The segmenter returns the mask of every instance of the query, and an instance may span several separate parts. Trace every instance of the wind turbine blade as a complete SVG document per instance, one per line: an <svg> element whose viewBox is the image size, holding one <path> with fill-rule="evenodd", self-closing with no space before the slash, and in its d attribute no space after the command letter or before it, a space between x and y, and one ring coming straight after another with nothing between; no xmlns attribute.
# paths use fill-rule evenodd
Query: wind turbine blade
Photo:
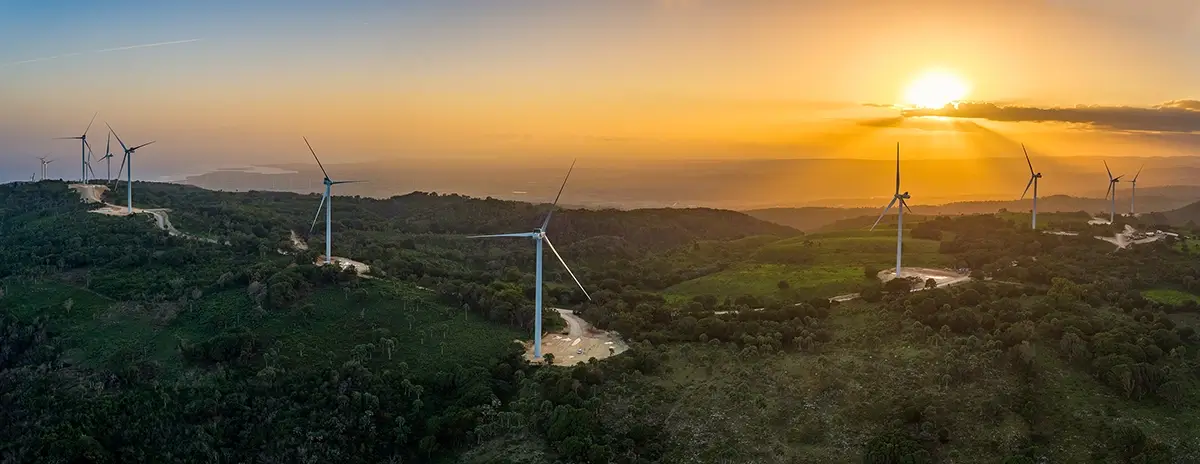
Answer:
<svg viewBox="0 0 1200 464"><path fill-rule="evenodd" d="M119 170L118 170L116 178L113 179L114 185L120 184L119 183L119 182L121 175L120 175L122 171L124 171L126 163L128 157L127 156L123 156L121 164Z"/></svg>
<svg viewBox="0 0 1200 464"><path fill-rule="evenodd" d="M313 155L326 179L330 177L328 175L320 161L315 152L311 146L311 144L307 141L306 137L302 137Z"/></svg>
<svg viewBox="0 0 1200 464"><path fill-rule="evenodd" d="M524 238L532 237L536 235L536 233L530 233L511 233L503 234L481 235L468 236L467 238L496 238L519 237L526 237Z"/></svg>
<svg viewBox="0 0 1200 464"><path fill-rule="evenodd" d="M892 206L894 206L897 200L897 197L893 197L892 201L885 207L883 211L879 217L872 226L871 229L873 231L880 221L888 212Z"/></svg>
<svg viewBox="0 0 1200 464"><path fill-rule="evenodd" d="M1141 166L1140 166L1133 179L1132 178L1132 182L1136 182L1136 181L1140 175L1141 170L1144 168L1144 164Z"/></svg>
<svg viewBox="0 0 1200 464"><path fill-rule="evenodd" d="M897 143L896 148L896 176L895 193L898 194L899 192L901 182L900 173L900 145L901 144Z"/></svg>
<svg viewBox="0 0 1200 464"><path fill-rule="evenodd" d="M1106 192L1105 200L1107 200L1113 189L1113 184L1110 180L1107 191Z"/></svg>
<svg viewBox="0 0 1200 464"><path fill-rule="evenodd" d="M905 200L901 199L900 202L901 205L911 214L912 214L912 211Z"/></svg>
<svg viewBox="0 0 1200 464"><path fill-rule="evenodd" d="M578 286L588 299L590 302L591 298L590 295L582 285L577 277L573 273L559 253L558 253L548 237L543 236L544 240L551 250L561 263Z"/></svg>
<svg viewBox="0 0 1200 464"><path fill-rule="evenodd" d="M321 202L319 206L311 226L310 227L309 235L311 235L313 231L323 209L328 198L323 192L322 195ZM328 240L328 238L325 239Z"/></svg>
<svg viewBox="0 0 1200 464"><path fill-rule="evenodd" d="M120 138L118 133L115 132L111 126L106 122L106 126L110 129L110 133L116 137L123 150L127 152L128 150L123 142Z"/></svg>
<svg viewBox="0 0 1200 464"><path fill-rule="evenodd" d="M88 143L86 139L80 139L82 140L90 155L92 151L92 147L90 147L90 143Z"/></svg>
<svg viewBox="0 0 1200 464"><path fill-rule="evenodd" d="M362 183L366 182L368 181L356 180L352 180L350 181L335 181L331 182L331 185L343 184Z"/></svg>
<svg viewBox="0 0 1200 464"><path fill-rule="evenodd" d="M1107 165L1106 161L1104 161L1104 163L1106 170L1108 176L1111 181L1113 178L1111 172L1111 171Z"/></svg>
<svg viewBox="0 0 1200 464"><path fill-rule="evenodd" d="M87 163L86 166L88 171L94 180L95 177L95 174L93 169L90 163Z"/></svg>
<svg viewBox="0 0 1200 464"><path fill-rule="evenodd" d="M1024 145L1022 143L1022 149L1024 153L1027 160L1027 163L1029 167L1031 175L1035 175L1035 172L1033 168L1027 151Z"/></svg>
<svg viewBox="0 0 1200 464"><path fill-rule="evenodd" d="M110 157L111 155L111 140L112 132L110 131L111 132L107 135L106 148L106 157Z"/></svg>
<svg viewBox="0 0 1200 464"><path fill-rule="evenodd" d="M1035 179L1034 177L1031 177L1029 183L1028 183L1026 188L1021 197L1021 199L1025 198L1025 196L1028 192L1031 187L1032 186Z"/></svg>
<svg viewBox="0 0 1200 464"><path fill-rule="evenodd" d="M1113 181L1119 181L1125 175L1121 175L1114 178L1113 177ZM1115 190L1115 187L1114 188Z"/></svg>
<svg viewBox="0 0 1200 464"><path fill-rule="evenodd" d="M575 164L577 161L577 157L572 163L556 197L549 210L543 222L541 229L544 233L546 229L563 191Z"/></svg>
<svg viewBox="0 0 1200 464"><path fill-rule="evenodd" d="M96 112L91 119L84 132L82 137L80 138L85 138L91 126L94 122L95 119L98 114L98 112Z"/></svg>
<svg viewBox="0 0 1200 464"><path fill-rule="evenodd" d="M58 140L74 140L81 139L81 137L75 136L73 137L56 137L53 139Z"/></svg>
<svg viewBox="0 0 1200 464"><path fill-rule="evenodd" d="M128 150L132 152L138 149L154 143L155 143L155 141L151 141L134 147Z"/></svg>

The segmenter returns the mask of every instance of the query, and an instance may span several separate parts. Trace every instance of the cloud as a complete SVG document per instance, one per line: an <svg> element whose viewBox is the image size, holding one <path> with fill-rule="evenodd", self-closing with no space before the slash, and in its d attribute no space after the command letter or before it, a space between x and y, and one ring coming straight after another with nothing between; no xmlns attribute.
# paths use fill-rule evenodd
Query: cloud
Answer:
<svg viewBox="0 0 1200 464"><path fill-rule="evenodd" d="M190 43L204 40L201 38L195 38L191 39L181 40L135 45L97 50L87 53L102 53L154 47L179 44ZM73 52L59 55L23 60L0 64L0 66L9 66L26 64L53 60L55 59L76 56L84 54L86 52Z"/></svg>
<svg viewBox="0 0 1200 464"><path fill-rule="evenodd" d="M964 102L935 109L908 109L901 112L905 118L929 116L986 120L1008 122L1055 122L1085 125L1093 128L1120 131L1130 131L1184 133L1200 132L1200 100L1174 100L1152 107L1106 106L1043 107L1008 105L984 102Z"/></svg>

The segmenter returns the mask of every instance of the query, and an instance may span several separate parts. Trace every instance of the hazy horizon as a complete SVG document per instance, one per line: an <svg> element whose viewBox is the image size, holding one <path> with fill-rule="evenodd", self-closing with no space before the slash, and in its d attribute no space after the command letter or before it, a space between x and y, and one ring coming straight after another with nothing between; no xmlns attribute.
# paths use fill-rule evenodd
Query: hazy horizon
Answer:
<svg viewBox="0 0 1200 464"><path fill-rule="evenodd" d="M894 181L894 160L838 159L784 159L681 161L608 164L585 158L578 160L570 187L564 194L564 202L581 206L627 208L673 206L699 206L741 210L774 207L813 206L849 207L872 206L876 199L890 196ZM448 193L534 202L549 201L570 160L536 164L495 164L473 165L455 160L441 160L414 166L391 162L325 163L331 178L365 180L369 183L338 186L334 194L385 197L417 191ZM912 192L911 205L932 205L963 201L1017 201L1029 178L1024 158L985 158L981 159L915 160L902 163L903 190ZM1140 199L1162 194L1175 199L1193 199L1200 195L1200 158L1108 158L1115 175L1125 175L1129 181L1144 164L1138 183ZM321 173L314 163L282 163L253 171L230 169L189 177L181 182L214 189L316 192L321 189ZM1107 185L1103 163L1097 157L1035 158L1035 167L1043 174L1039 196L1068 195L1083 198L1102 198ZM1117 190L1121 202L1127 201L1129 183L1121 183ZM940 173L947 170L962 174L948 178Z"/></svg>
<svg viewBox="0 0 1200 464"><path fill-rule="evenodd" d="M134 168L161 175L205 172L222 166L305 162L304 135L331 161L424 161L445 158L547 161L580 157L632 162L643 159L888 158L899 141L907 159L1019 156L1021 143L1044 156L1184 156L1200 153L1200 106L1193 83L1200 77L1200 51L1187 45L1199 37L1200 9L1190 1L1161 0L1151 10L1116 1L921 1L895 5L871 2L659 0L561 3L524 0L500 3L463 0L439 2L257 2L252 5L222 0L189 6L141 1L102 6L81 2L0 5L0 40L16 44L0 54L0 173L17 180L37 170L34 158L48 152L68 164L79 144L51 138L78 135L95 112L100 114L90 134L93 150L102 155L107 121L129 142L158 141L142 152ZM92 25L132 23L138 28L97 28Z"/></svg>

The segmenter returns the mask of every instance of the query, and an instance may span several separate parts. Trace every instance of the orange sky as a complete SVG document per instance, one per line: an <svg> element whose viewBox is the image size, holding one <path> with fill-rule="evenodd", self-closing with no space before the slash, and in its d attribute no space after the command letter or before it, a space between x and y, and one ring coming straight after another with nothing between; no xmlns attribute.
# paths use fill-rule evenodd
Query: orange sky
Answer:
<svg viewBox="0 0 1200 464"><path fill-rule="evenodd" d="M0 157L72 148L47 139L80 131L94 110L131 140L158 140L159 164L201 156L209 163L281 162L305 158L299 135L306 135L331 156L346 160L440 156L754 157L886 157L897 140L919 158L1017 154L1012 148L1021 141L1052 155L1189 154L1196 144L1189 130L1128 130L1127 126L1041 121L949 120L918 118L881 122L901 115L897 109L862 106L900 103L913 78L932 68L948 69L970 85L969 100L1032 108L1095 105L1148 109L1167 101L1195 98L1200 69L1195 1L1155 0L1152 8L1118 0L822 1L615 0L610 2L480 1L452 0L432 6L390 5L385 2L350 2L337 8L301 2L283 11L273 2L250 6L223 1L187 8L157 5L149 11L88 12L89 23L124 14L148 16L146 29L80 33L82 20L58 21L53 12L0 5L0 40L23 34L18 46L0 52ZM116 47L193 39L186 43L101 52Z"/></svg>

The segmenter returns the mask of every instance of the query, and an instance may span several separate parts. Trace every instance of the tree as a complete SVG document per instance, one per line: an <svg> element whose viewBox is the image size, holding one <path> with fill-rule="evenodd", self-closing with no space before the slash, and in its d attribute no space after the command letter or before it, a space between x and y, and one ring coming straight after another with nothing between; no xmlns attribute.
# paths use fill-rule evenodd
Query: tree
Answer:
<svg viewBox="0 0 1200 464"><path fill-rule="evenodd" d="M552 353L546 353L544 354L543 355L543 359L546 365L553 365L555 357Z"/></svg>
<svg viewBox="0 0 1200 464"><path fill-rule="evenodd" d="M901 294L912 292L913 284L911 278L900 277L902 278L894 278L886 282L883 286L884 293Z"/></svg>
<svg viewBox="0 0 1200 464"><path fill-rule="evenodd" d="M394 338L382 338L380 341L381 345L384 346L388 359L388 360L392 360L392 355L397 343Z"/></svg>
<svg viewBox="0 0 1200 464"><path fill-rule="evenodd" d="M928 278L925 282L924 288L929 289L933 289L937 287L937 283L935 279L931 278Z"/></svg>

